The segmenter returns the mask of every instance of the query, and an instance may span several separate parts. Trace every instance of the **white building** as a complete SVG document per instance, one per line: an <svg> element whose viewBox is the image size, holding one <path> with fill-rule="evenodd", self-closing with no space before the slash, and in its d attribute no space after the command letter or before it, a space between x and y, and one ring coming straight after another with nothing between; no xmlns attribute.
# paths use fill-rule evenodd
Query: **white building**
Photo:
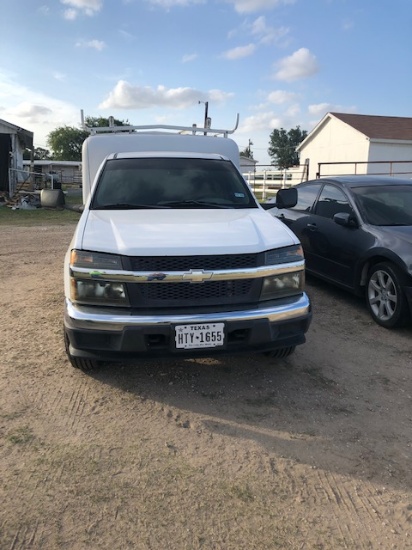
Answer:
<svg viewBox="0 0 412 550"><path fill-rule="evenodd" d="M324 117L297 148L302 165L308 158L309 164L309 179L330 175L355 174L384 174L412 178L412 118L363 115L340 113L327 113Z"/></svg>
<svg viewBox="0 0 412 550"><path fill-rule="evenodd" d="M26 160L22 162L25 170L41 175L49 182L53 176L54 184L55 188L57 184L74 184L81 185L82 179L82 163L78 161L37 160L31 161Z"/></svg>
<svg viewBox="0 0 412 550"><path fill-rule="evenodd" d="M245 156L241 154L239 158L240 160L240 172L243 174L253 173L255 171L256 167L257 161L251 158Z"/></svg>

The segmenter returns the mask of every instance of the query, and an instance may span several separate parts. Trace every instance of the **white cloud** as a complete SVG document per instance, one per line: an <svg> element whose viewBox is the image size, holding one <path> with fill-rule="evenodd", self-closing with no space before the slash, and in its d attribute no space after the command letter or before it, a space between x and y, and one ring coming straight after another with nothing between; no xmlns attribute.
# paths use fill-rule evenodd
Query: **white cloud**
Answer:
<svg viewBox="0 0 412 550"><path fill-rule="evenodd" d="M18 104L14 107L9 110L9 113L13 116L19 119L24 119L30 124L36 124L41 122L45 117L49 117L52 113L52 111L50 108L43 105L38 105L30 103L26 101Z"/></svg>
<svg viewBox="0 0 412 550"><path fill-rule="evenodd" d="M296 126L307 127L302 119L302 115L298 104L294 104L288 108L280 110L277 112L267 109L248 117L241 121L240 127L235 133L233 137L244 149L247 138L252 139L253 143L252 150L255 158L261 166L271 164L271 160L267 152L269 144L270 135L274 129L284 128L286 129L295 128Z"/></svg>
<svg viewBox="0 0 412 550"><path fill-rule="evenodd" d="M306 48L301 48L296 51L290 56L283 58L277 65L279 68L275 75L277 79L289 82L309 77L317 73L319 69L318 63L315 56Z"/></svg>
<svg viewBox="0 0 412 550"><path fill-rule="evenodd" d="M207 99L215 103L221 104L234 97L235 94L230 92L224 92L220 90L217 90L213 89L208 91L207 94Z"/></svg>
<svg viewBox="0 0 412 550"><path fill-rule="evenodd" d="M267 99L269 102L277 104L282 104L287 103L291 101L293 101L297 98L297 94L293 92L289 92L282 90L276 90L268 94Z"/></svg>
<svg viewBox="0 0 412 550"><path fill-rule="evenodd" d="M125 40L129 42L133 42L134 41L136 37L133 34L126 31L122 29L119 29L119 33Z"/></svg>
<svg viewBox="0 0 412 550"><path fill-rule="evenodd" d="M345 19L342 24L342 28L344 31L348 31L352 29L355 25L353 21L348 19Z"/></svg>
<svg viewBox="0 0 412 550"><path fill-rule="evenodd" d="M173 7L185 7L187 6L206 3L206 0L147 0L150 4L162 7L166 9L172 8Z"/></svg>
<svg viewBox="0 0 412 550"><path fill-rule="evenodd" d="M1 115L4 120L33 132L35 146L46 147L47 135L57 127L66 125L73 126L78 126L80 117L79 109L68 103L54 98L43 93L23 86L16 82L13 77L0 73L0 95Z"/></svg>
<svg viewBox="0 0 412 550"><path fill-rule="evenodd" d="M271 111L259 113L248 117L240 124L238 132L244 134L248 134L252 135L256 132L260 132L262 131L269 132L278 127L282 126L281 118Z"/></svg>
<svg viewBox="0 0 412 550"><path fill-rule="evenodd" d="M185 63L194 61L199 56L196 54L187 54L182 57L182 62Z"/></svg>
<svg viewBox="0 0 412 550"><path fill-rule="evenodd" d="M67 76L66 74L56 71L53 74L53 78L57 80L62 82L66 80Z"/></svg>
<svg viewBox="0 0 412 550"><path fill-rule="evenodd" d="M351 113L356 113L358 109L354 106L345 107L341 105L324 102L319 104L313 104L308 106L308 111L310 115L315 116L322 118L326 113L330 112Z"/></svg>
<svg viewBox="0 0 412 550"><path fill-rule="evenodd" d="M247 46L243 46L237 47L227 51L222 54L222 57L228 60L233 60L242 58L247 57L251 55L255 52L256 48L256 45L252 44L248 44Z"/></svg>
<svg viewBox="0 0 412 550"><path fill-rule="evenodd" d="M72 9L68 9L64 11L64 18L67 20L75 20L77 17L78 13L76 10Z"/></svg>
<svg viewBox="0 0 412 550"><path fill-rule="evenodd" d="M103 50L106 46L106 44L102 41L101 41L94 39L95 40L91 40L87 41L81 40L76 43L76 47L82 47L95 49L99 51Z"/></svg>
<svg viewBox="0 0 412 550"><path fill-rule="evenodd" d="M234 5L235 9L238 13L250 13L263 10L269 10L277 7L283 5L287 5L294 4L297 0L226 0L230 3Z"/></svg>
<svg viewBox="0 0 412 550"><path fill-rule="evenodd" d="M277 28L267 25L265 16L259 16L251 25L251 34L257 38L262 44L268 44L276 42L288 35L291 29L284 27L279 27Z"/></svg>
<svg viewBox="0 0 412 550"><path fill-rule="evenodd" d="M88 16L93 16L101 10L103 4L103 0L59 0L63 4L70 7L64 12L64 17L67 19L72 20L76 19L77 16L80 12Z"/></svg>
<svg viewBox="0 0 412 550"><path fill-rule="evenodd" d="M124 80L120 80L105 100L98 107L102 109L146 109L154 107L166 107L178 109L182 109L192 107L200 101L206 101L210 99L222 103L233 95L217 90L212 90L206 93L192 88L183 87L172 89L168 89L164 86L160 85L155 88L147 86L134 86Z"/></svg>

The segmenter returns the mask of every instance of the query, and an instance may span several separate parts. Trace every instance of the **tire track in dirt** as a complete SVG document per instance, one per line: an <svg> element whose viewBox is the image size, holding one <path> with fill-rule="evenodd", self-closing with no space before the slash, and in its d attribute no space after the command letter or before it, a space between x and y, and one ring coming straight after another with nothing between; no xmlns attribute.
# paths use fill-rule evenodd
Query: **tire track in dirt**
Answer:
<svg viewBox="0 0 412 550"><path fill-rule="evenodd" d="M373 547L372 541L377 539L383 541L396 535L403 540L399 547L404 549L412 547L412 541L408 540L410 534L405 527L405 522L400 523L393 515L394 505L404 510L408 507L401 494L395 503L392 493L385 498L385 490L362 480L354 481L324 470L315 473L317 481L312 485L313 493L306 491L305 497L311 506L323 508L325 516L330 516L342 541L342 548L354 548L361 550L368 550Z"/></svg>

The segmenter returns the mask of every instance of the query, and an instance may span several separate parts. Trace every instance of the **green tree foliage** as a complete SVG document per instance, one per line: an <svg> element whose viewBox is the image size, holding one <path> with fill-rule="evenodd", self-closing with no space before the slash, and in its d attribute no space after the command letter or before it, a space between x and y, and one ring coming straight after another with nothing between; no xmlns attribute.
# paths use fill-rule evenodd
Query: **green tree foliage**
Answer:
<svg viewBox="0 0 412 550"><path fill-rule="evenodd" d="M79 129L75 127L64 126L57 128L48 134L47 143L52 150L54 160L69 161L80 161L81 159L82 145L85 139L90 135L87 131Z"/></svg>
<svg viewBox="0 0 412 550"><path fill-rule="evenodd" d="M275 165L280 169L288 168L299 164L299 156L295 148L305 139L308 134L306 130L301 130L299 126L297 127L288 131L282 128L278 129L274 129L270 135L268 153L272 160L271 164Z"/></svg>
<svg viewBox="0 0 412 550"><path fill-rule="evenodd" d="M72 161L81 161L82 146L85 139L91 134L86 130L68 126L64 126L57 128L48 134L47 141L48 146L53 150L53 160ZM102 117L86 117L85 122L86 126L91 127L102 127L109 126L109 119ZM129 125L128 120L126 122L114 119L115 126L120 126Z"/></svg>
<svg viewBox="0 0 412 550"><path fill-rule="evenodd" d="M109 118L99 117L86 117L85 120L85 125L92 128L99 127L107 127L110 125L109 122ZM113 119L115 127L116 126L126 126L130 125L129 121L128 120L124 121L116 119Z"/></svg>
<svg viewBox="0 0 412 550"><path fill-rule="evenodd" d="M251 150L250 146L249 146L244 149L244 150L240 152L240 155L247 158L254 159L252 150Z"/></svg>
<svg viewBox="0 0 412 550"><path fill-rule="evenodd" d="M35 147L33 153L33 160L52 160L51 152L47 149L46 149L39 147ZM26 160L31 160L31 152L29 149L25 149L23 155L23 159Z"/></svg>

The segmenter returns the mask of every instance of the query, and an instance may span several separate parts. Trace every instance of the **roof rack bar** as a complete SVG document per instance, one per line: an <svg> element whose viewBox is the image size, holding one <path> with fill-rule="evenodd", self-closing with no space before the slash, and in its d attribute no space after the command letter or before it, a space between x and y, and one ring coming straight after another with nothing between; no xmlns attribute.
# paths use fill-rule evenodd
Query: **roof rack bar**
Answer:
<svg viewBox="0 0 412 550"><path fill-rule="evenodd" d="M195 135L199 133L206 135L207 134L222 135L226 138L230 134L234 133L238 127L239 121L239 113L237 116L235 127L231 130L224 129L202 128L194 124L190 127L183 126L165 125L161 124L157 125L146 125L134 126L130 125L126 126L91 127L83 126L84 130L88 131L93 135L100 133L134 133L142 131L165 130L170 131L174 131L181 134L186 134L184 133Z"/></svg>

